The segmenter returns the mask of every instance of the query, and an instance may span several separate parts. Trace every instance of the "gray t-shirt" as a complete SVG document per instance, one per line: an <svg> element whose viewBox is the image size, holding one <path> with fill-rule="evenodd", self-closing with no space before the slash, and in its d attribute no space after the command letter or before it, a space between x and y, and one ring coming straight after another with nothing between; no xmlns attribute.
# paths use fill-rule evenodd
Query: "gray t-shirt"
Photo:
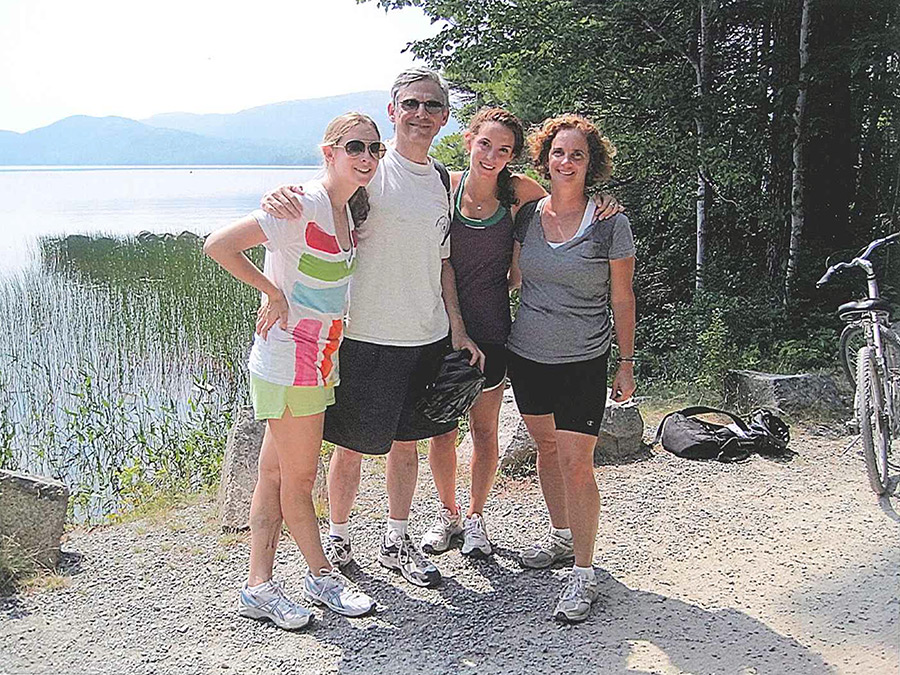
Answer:
<svg viewBox="0 0 900 675"><path fill-rule="evenodd" d="M611 328L608 303L609 287L609 260L635 256L633 237L629 221L624 215L593 221L585 231L557 248L551 247L545 239L541 221L542 200L523 205L517 214L515 238L521 243L520 265L522 276L521 302L508 341L508 348L518 355L537 362L552 364L584 361L601 356L610 348Z"/></svg>

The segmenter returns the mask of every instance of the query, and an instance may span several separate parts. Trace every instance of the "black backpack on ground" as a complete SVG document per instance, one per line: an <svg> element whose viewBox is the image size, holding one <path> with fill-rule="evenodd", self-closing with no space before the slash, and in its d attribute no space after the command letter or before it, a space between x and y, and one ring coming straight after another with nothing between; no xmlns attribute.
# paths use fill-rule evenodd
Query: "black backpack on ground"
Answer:
<svg viewBox="0 0 900 675"><path fill-rule="evenodd" d="M755 410L749 417L749 423L729 412L703 406L694 406L670 413L663 418L657 430L656 439L664 449L680 457L691 459L715 459L725 462L742 461L754 453L766 456L782 457L792 453L787 447L790 437L789 428L778 416L766 409ZM700 419L695 416L710 413L724 415L732 420L733 424L727 426Z"/></svg>

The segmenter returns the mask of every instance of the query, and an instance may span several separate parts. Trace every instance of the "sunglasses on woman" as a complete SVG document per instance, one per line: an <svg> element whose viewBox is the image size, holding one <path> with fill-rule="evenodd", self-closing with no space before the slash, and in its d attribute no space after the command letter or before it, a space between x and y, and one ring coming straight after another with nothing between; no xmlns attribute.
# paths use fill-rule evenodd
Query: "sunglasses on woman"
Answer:
<svg viewBox="0 0 900 675"><path fill-rule="evenodd" d="M363 141L359 140L351 140L342 145L335 145L335 147L344 149L348 156L353 157L358 156L368 149L370 156L379 160L385 156L387 148L382 142L372 142L367 144Z"/></svg>
<svg viewBox="0 0 900 675"><path fill-rule="evenodd" d="M424 106L426 112L430 114L435 114L444 110L445 106L441 101L435 100L420 101L415 98L407 98L399 101L400 107L405 111L410 112L418 110L420 106Z"/></svg>

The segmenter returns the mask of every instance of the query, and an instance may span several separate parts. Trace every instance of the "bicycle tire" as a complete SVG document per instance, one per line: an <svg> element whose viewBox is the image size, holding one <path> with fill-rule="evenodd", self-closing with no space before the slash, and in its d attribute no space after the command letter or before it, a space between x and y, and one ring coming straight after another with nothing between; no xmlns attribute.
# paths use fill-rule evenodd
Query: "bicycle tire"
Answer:
<svg viewBox="0 0 900 675"><path fill-rule="evenodd" d="M890 428L891 432L891 444L888 449L890 454L893 450L900 450L900 336L890 330L882 330L882 339L887 369L886 376L886 391L890 405L889 412L892 424Z"/></svg>
<svg viewBox="0 0 900 675"><path fill-rule="evenodd" d="M887 417L884 412L883 390L881 378L876 367L874 349L867 346L859 350L857 358L857 372L856 405L867 475L872 490L880 496L887 490L888 477L887 453L890 442L890 430L886 427Z"/></svg>
<svg viewBox="0 0 900 675"><path fill-rule="evenodd" d="M862 347L866 345L865 333L862 327L858 324L847 324L841 332L839 354L841 364L844 374L851 386L855 388L856 384L856 375L858 351Z"/></svg>

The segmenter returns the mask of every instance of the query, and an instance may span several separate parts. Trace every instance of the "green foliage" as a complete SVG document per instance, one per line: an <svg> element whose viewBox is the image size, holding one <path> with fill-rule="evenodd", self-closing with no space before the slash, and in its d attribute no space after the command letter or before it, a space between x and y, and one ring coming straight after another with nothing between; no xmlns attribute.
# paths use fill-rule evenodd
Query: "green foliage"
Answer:
<svg viewBox="0 0 900 675"><path fill-rule="evenodd" d="M467 168L468 164L468 155L465 149L462 134L460 133L454 133L441 138L431 153L434 158L441 162L450 170L463 170Z"/></svg>

